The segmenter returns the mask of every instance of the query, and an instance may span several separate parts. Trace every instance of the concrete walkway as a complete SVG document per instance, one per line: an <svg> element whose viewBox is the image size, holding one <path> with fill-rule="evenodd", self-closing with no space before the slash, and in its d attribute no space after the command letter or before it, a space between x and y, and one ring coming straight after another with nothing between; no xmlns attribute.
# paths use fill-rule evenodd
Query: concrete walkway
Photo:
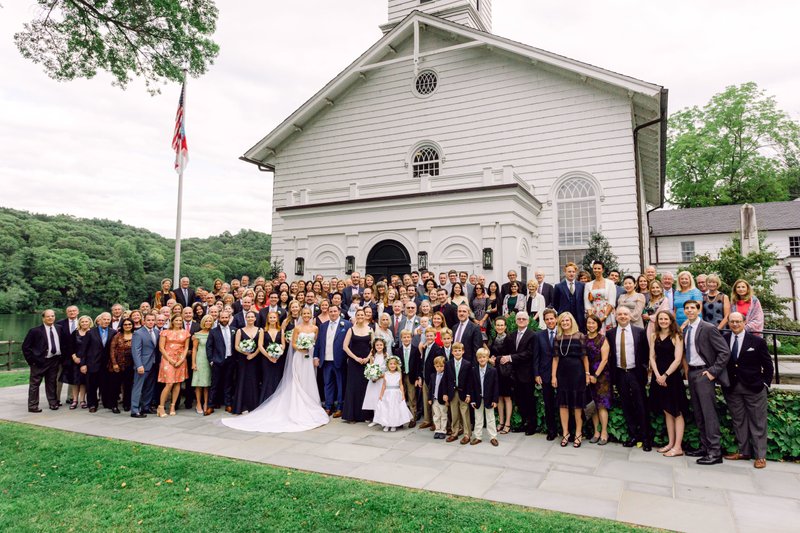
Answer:
<svg viewBox="0 0 800 533"><path fill-rule="evenodd" d="M800 522L800 465L770 462L765 470L756 471L750 462L731 462L704 468L685 457L667 459L653 451L649 453L612 444L602 447L585 442L580 449L560 448L557 441L547 442L544 436L501 435L499 448L488 445L488 439L476 446L434 440L430 431L415 429L389 433L361 424L350 425L334 419L328 426L302 433L280 434L247 433L226 428L217 422L225 413L202 417L182 409L175 417L134 419L125 414L115 415L103 409L92 416L85 410L28 413L26 407L27 386L0 388L0 419L167 447L172 447L292 468L597 517L681 531L723 532L796 531Z"/></svg>

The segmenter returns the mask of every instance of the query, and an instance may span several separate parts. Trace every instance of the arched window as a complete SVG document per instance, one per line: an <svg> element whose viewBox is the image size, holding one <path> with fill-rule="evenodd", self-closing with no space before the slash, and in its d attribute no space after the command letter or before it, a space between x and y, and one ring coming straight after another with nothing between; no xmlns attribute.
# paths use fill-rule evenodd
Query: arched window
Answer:
<svg viewBox="0 0 800 533"><path fill-rule="evenodd" d="M572 177L563 182L556 192L559 261L559 271L562 271L565 264L571 261L580 264L587 250L587 244L591 234L597 230L597 194L594 186L589 179L582 177Z"/></svg>
<svg viewBox="0 0 800 533"><path fill-rule="evenodd" d="M439 176L440 155L436 147L429 144L425 144L418 147L414 152L412 158L412 174L415 178L427 174L431 176Z"/></svg>

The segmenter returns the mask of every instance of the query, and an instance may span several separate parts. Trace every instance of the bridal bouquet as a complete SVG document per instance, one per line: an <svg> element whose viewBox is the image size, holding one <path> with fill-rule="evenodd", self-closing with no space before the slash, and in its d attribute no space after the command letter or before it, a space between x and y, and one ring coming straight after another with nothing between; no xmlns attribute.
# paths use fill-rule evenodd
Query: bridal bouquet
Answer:
<svg viewBox="0 0 800 533"><path fill-rule="evenodd" d="M277 343L271 343L267 346L266 350L269 356L276 359L280 358L283 353L283 349L281 345Z"/></svg>
<svg viewBox="0 0 800 533"><path fill-rule="evenodd" d="M256 347L256 341L252 339L245 339L240 342L240 350L245 353L253 353Z"/></svg>
<svg viewBox="0 0 800 533"><path fill-rule="evenodd" d="M381 378L383 376L383 372L379 364L374 363L370 363L366 365L364 372L364 377L374 382Z"/></svg>
<svg viewBox="0 0 800 533"><path fill-rule="evenodd" d="M309 334L300 334L297 341L297 345L298 349L306 351L304 357L309 359L310 356L308 351L315 345L313 335Z"/></svg>

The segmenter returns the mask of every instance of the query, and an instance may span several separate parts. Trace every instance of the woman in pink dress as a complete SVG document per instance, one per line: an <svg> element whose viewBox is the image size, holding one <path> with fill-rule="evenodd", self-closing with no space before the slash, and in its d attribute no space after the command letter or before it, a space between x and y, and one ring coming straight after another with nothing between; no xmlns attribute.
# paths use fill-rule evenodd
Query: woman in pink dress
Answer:
<svg viewBox="0 0 800 533"><path fill-rule="evenodd" d="M170 329L160 332L159 347L162 357L158 375L158 381L166 385L161 394L158 410L158 417L167 416L164 407L166 400L171 395L171 403L169 415L172 416L176 414L175 409L180 389L180 384L188 378L187 357L190 337L190 333L183 328L183 320L181 314L174 314L170 320Z"/></svg>

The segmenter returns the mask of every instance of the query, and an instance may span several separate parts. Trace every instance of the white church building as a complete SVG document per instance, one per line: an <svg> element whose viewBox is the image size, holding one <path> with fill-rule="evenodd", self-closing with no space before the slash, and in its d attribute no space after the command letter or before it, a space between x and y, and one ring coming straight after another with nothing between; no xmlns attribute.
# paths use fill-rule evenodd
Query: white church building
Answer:
<svg viewBox="0 0 800 533"><path fill-rule="evenodd" d="M605 234L625 271L642 271L650 255L646 214L664 203L667 92L666 88L491 34L491 0L388 0L388 22L380 26L385 35L240 158L274 174L272 255L297 275L341 275L353 270L374 274L401 273L420 268L465 270L500 280L512 268L525 280L541 269L551 281L557 279L563 263L582 259L592 230Z"/></svg>

